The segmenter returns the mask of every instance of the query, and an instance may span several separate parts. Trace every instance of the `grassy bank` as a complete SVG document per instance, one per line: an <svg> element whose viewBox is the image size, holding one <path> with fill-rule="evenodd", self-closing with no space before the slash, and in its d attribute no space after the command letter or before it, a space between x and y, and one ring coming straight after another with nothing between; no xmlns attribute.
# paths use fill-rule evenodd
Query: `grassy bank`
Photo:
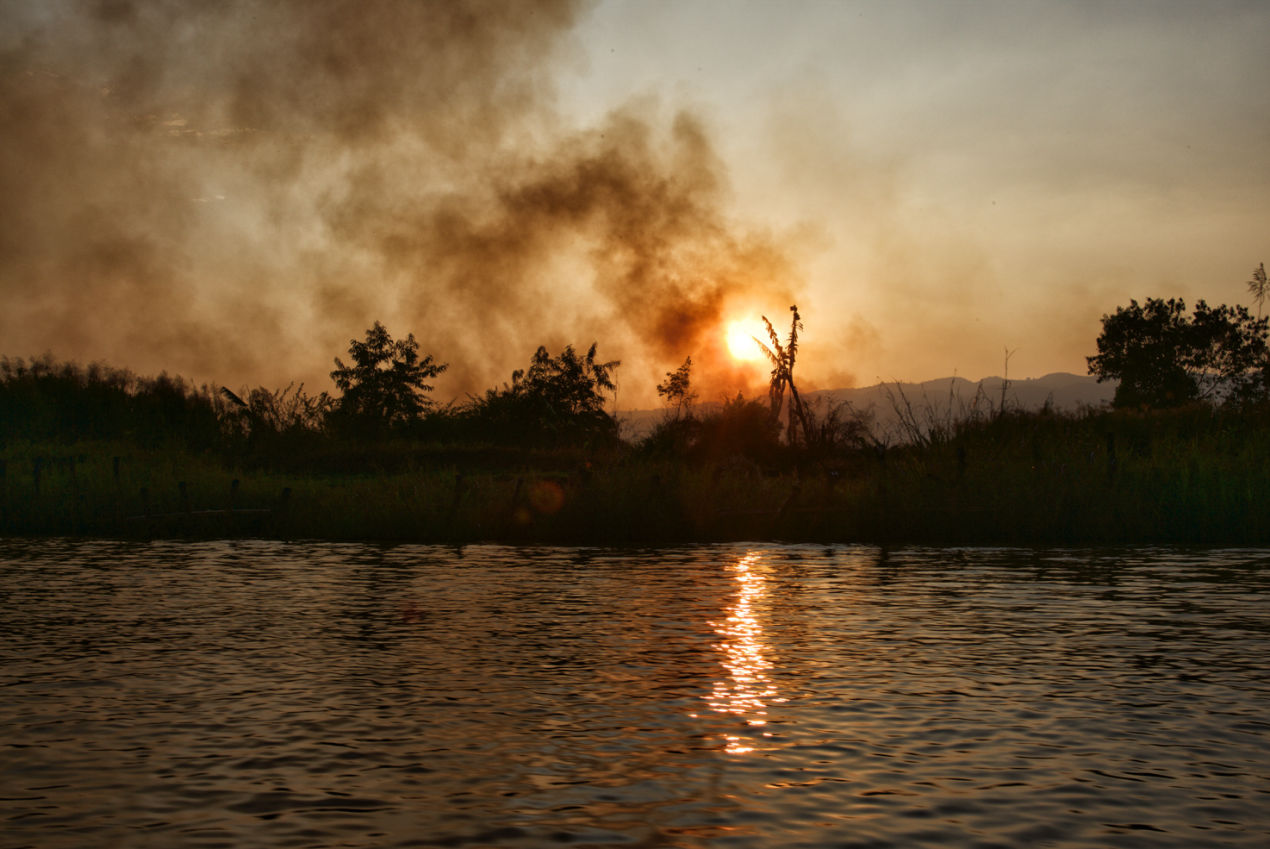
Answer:
<svg viewBox="0 0 1270 849"><path fill-rule="evenodd" d="M631 448L592 456L581 450L533 454L502 449L405 444L315 454L309 466L293 460L279 466L174 447L147 449L125 441L56 443L10 442L0 453L0 531L7 535L170 536L413 540L434 542L509 541L636 545L701 540L773 539L819 541L1039 544L1163 543L1270 544L1270 433L1264 413L1198 407L1164 413L1012 414L965 424L930 444L841 450L816 456L791 454L762 465L738 456L703 463L650 455Z"/></svg>

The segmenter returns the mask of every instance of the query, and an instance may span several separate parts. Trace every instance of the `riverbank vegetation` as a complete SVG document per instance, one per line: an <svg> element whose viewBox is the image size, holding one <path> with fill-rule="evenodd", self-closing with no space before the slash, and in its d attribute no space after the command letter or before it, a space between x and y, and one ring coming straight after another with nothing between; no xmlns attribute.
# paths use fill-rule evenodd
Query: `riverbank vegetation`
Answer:
<svg viewBox="0 0 1270 849"><path fill-rule="evenodd" d="M435 406L426 383L446 367L377 324L350 347L350 364L336 360L337 397L293 387L280 390L198 387L172 377L142 378L122 370L52 361L0 359L0 533L30 535L269 537L404 540L457 543L487 540L632 545L731 539L1061 545L1133 543L1262 544L1270 541L1270 407L1265 320L1240 309L1200 307L1189 320L1181 303L1150 301L1107 315L1090 371L1130 386L1109 409L1022 411L1001 398L975 397L953 411L892 396L899 426L880 433L864 410L818 407L801 399L794 380L799 314L783 341L768 322L772 390L763 401L738 397L702 410L688 359L658 387L667 409L661 423L639 440L623 440L605 404L619 363L568 347L556 355L541 347L507 383L459 405ZM1158 366L1164 349L1190 359Z"/></svg>

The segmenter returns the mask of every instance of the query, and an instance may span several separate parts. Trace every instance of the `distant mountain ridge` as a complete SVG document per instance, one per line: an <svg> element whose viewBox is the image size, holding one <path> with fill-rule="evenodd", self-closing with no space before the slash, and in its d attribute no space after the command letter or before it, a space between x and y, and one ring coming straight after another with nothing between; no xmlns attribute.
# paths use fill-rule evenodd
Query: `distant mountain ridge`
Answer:
<svg viewBox="0 0 1270 849"><path fill-rule="evenodd" d="M975 411L998 410L1002 400L1002 385L1005 381L1005 405L1012 409L1038 410L1048 404L1057 411L1072 412L1088 407L1095 408L1110 404L1117 384L1113 381L1098 383L1095 377L1061 372L1037 378L1007 379L995 376L976 381L954 376L921 382L884 382L865 387L811 391L802 394L808 403L821 408L847 404L855 411L872 417L875 432L884 433L894 430L899 420L896 404L903 404L905 397L919 419L929 416L958 418ZM624 437L636 440L647 434L664 416L664 410L621 411L618 416ZM701 408L707 410L718 405L702 403Z"/></svg>
<svg viewBox="0 0 1270 849"><path fill-rule="evenodd" d="M910 402L946 406L950 403L968 408L977 404L980 409L999 408L1002 397L1002 384L1006 383L1005 400L1006 406L1024 410L1039 409L1049 403L1054 409L1067 411L1087 407L1097 407L1111 402L1115 391L1114 382L1098 383L1095 377L1067 373L1053 373L1039 378L1005 379L995 376L973 381L959 377L942 378L918 383L886 382L860 388L813 391L805 394L808 399L824 399L830 403L848 402L858 410L891 406L890 397L902 391Z"/></svg>

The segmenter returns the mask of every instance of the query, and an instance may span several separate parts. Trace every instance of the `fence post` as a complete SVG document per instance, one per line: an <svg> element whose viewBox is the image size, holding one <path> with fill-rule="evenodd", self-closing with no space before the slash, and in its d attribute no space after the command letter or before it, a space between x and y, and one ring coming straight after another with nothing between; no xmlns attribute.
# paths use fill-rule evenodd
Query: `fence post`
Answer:
<svg viewBox="0 0 1270 849"><path fill-rule="evenodd" d="M457 513L463 493L464 476L462 472L457 472L455 476L454 491L453 500L450 512L452 517Z"/></svg>
<svg viewBox="0 0 1270 849"><path fill-rule="evenodd" d="M72 488L71 501L71 523L72 533L80 533L82 522L81 496L79 487L77 471L78 457L71 457L68 462L70 470Z"/></svg>
<svg viewBox="0 0 1270 849"><path fill-rule="evenodd" d="M777 518L783 518L787 516L793 507L801 492L801 480L796 478L789 494L780 507L777 513Z"/></svg>
<svg viewBox="0 0 1270 849"><path fill-rule="evenodd" d="M122 520L122 492L120 482L120 468L121 458L117 456L112 457L112 474L114 490L114 507L115 519L117 526Z"/></svg>

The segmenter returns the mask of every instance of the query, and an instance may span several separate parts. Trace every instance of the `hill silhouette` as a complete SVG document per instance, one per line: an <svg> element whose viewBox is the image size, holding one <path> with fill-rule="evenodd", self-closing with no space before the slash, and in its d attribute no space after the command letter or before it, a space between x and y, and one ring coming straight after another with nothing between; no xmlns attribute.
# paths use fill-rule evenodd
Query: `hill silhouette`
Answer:
<svg viewBox="0 0 1270 849"><path fill-rule="evenodd" d="M886 381L865 387L817 390L804 393L809 404L822 409L844 404L870 419L873 431L877 436L900 435L900 412L906 399L918 419L958 417L998 409L1002 402L1002 383L1006 383L1004 402L1008 409L1039 410L1048 405L1056 411L1071 412L1087 407L1097 408L1110 404L1116 389L1115 381L1100 383L1092 376L1058 372L1035 378L1005 380L997 375L976 381L954 376L921 382ZM636 440L647 434L663 418L664 410L623 410L619 415L623 437ZM718 404L703 403L698 406L703 410L714 409Z"/></svg>

